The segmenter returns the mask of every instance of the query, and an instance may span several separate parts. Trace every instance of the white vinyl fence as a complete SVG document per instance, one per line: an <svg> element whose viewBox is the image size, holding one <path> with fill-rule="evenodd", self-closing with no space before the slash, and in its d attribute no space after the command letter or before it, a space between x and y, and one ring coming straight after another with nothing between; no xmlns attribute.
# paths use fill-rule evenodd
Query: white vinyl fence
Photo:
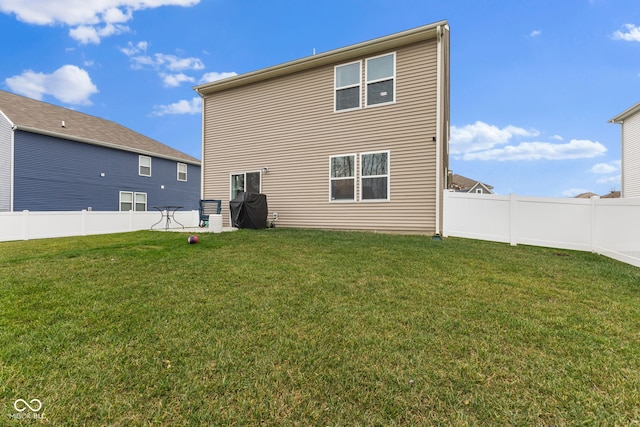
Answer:
<svg viewBox="0 0 640 427"><path fill-rule="evenodd" d="M166 225L166 218L161 218L160 211L136 212L132 211L126 212L88 211L84 210L80 212L32 212L28 211L16 212L0 212L0 241L23 240L45 238L103 234L126 232L149 229L153 226L156 229L164 229ZM199 226L199 211L175 211L175 219L186 228ZM172 221L171 228L182 228L178 224Z"/></svg>
<svg viewBox="0 0 640 427"><path fill-rule="evenodd" d="M548 198L475 194L445 191L444 196L444 208L443 236L461 237L509 243L513 245L522 244L595 252L640 267L640 199L601 199L596 197L590 199Z"/></svg>

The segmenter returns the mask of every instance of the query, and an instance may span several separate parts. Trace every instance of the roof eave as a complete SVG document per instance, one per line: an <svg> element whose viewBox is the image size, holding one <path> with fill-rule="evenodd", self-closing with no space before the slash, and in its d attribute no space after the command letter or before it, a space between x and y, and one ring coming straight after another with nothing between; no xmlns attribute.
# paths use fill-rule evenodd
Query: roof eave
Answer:
<svg viewBox="0 0 640 427"><path fill-rule="evenodd" d="M383 37L314 55L251 72L196 86L192 88L202 96L236 87L269 79L333 63L337 63L376 52L393 49L402 46L426 40L437 38L439 28L448 25L446 20L441 21Z"/></svg>
<svg viewBox="0 0 640 427"><path fill-rule="evenodd" d="M637 103L620 114L614 117L607 122L612 123L622 123L629 117L639 112L640 112L640 103Z"/></svg>
<svg viewBox="0 0 640 427"><path fill-rule="evenodd" d="M201 162L173 156L165 155L145 150L136 149L111 143L85 138L75 136L21 125L13 125L11 129L48 136L84 143L101 146L114 149L146 155L158 158L163 158L169 160L200 166Z"/></svg>

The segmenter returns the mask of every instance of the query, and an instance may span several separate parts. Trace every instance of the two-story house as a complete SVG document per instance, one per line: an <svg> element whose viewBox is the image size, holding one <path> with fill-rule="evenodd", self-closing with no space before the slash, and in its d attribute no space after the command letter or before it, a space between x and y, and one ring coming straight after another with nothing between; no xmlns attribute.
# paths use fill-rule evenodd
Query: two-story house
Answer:
<svg viewBox="0 0 640 427"><path fill-rule="evenodd" d="M277 214L279 226L288 227L440 233L442 220L442 197L448 171L449 111L449 28L446 20L428 25L195 87L203 99L203 199L223 199L223 215L228 224L228 204L240 191L266 193L270 217Z"/></svg>
<svg viewBox="0 0 640 427"><path fill-rule="evenodd" d="M99 211L145 211L156 205L178 205L190 210L199 208L201 168L199 160L114 122L0 90L0 211L6 212L27 210L36 211L76 211L88 209Z"/></svg>

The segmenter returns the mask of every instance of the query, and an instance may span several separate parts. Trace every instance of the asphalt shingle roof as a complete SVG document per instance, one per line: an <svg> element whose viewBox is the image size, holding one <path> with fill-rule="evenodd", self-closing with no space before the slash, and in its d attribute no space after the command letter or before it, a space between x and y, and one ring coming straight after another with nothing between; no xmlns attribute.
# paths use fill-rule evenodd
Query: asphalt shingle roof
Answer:
<svg viewBox="0 0 640 427"><path fill-rule="evenodd" d="M109 146L129 151L137 152L199 165L200 161L193 157L114 122L79 112L4 91L0 91L0 111L20 130L30 131L38 133L53 134L87 143L92 143Z"/></svg>

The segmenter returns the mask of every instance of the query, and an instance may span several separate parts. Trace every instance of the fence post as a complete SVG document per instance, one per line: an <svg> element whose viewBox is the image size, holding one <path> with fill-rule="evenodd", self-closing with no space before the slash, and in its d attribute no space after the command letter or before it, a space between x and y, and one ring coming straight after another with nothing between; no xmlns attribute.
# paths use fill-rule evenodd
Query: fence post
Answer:
<svg viewBox="0 0 640 427"><path fill-rule="evenodd" d="M443 237L448 237L448 223L447 219L449 215L448 214L448 209L449 195L452 190L446 189L443 192L443 205L442 209L443 213L442 236Z"/></svg>
<svg viewBox="0 0 640 427"><path fill-rule="evenodd" d="M87 214L87 210L82 210L81 213L81 234L82 236L86 236L87 235L86 230Z"/></svg>
<svg viewBox="0 0 640 427"><path fill-rule="evenodd" d="M591 225L590 230L591 235L590 236L590 248L592 253L598 253L597 248L599 246L596 241L597 231L598 231L597 214L597 201L601 198L598 196L593 196L589 198L591 202L590 217L590 221Z"/></svg>
<svg viewBox="0 0 640 427"><path fill-rule="evenodd" d="M510 245L516 246L518 241L517 237L518 211L518 204L517 195L511 192L510 197L510 209L509 222L510 220L509 229L509 237Z"/></svg>
<svg viewBox="0 0 640 427"><path fill-rule="evenodd" d="M30 220L29 215L29 211L27 210L23 210L22 213L23 213L22 220L22 224L23 240L29 240L29 222Z"/></svg>

